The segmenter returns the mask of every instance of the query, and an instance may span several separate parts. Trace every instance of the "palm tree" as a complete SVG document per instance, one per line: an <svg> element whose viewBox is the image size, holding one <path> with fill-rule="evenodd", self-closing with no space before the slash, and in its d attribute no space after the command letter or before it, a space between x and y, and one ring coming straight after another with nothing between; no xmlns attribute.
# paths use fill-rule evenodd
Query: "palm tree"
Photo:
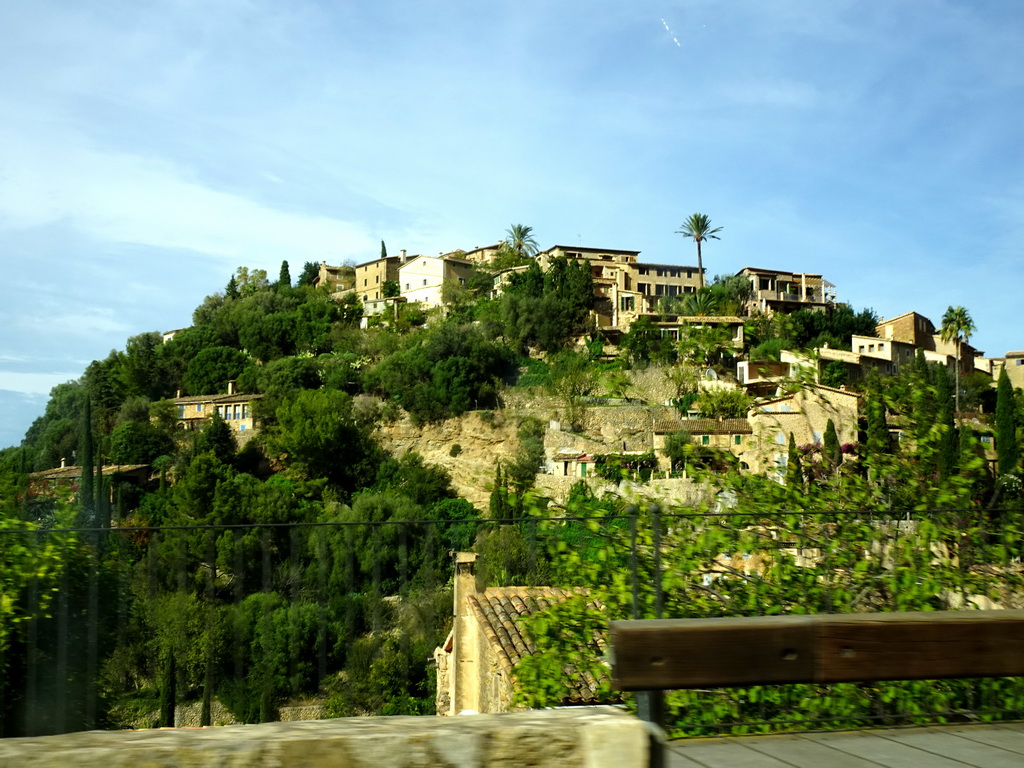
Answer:
<svg viewBox="0 0 1024 768"><path fill-rule="evenodd" d="M703 289L705 285L702 261L701 243L708 239L719 239L715 233L722 231L722 226L712 229L710 219L707 215L700 213L693 213L681 226L677 233L695 241L697 245L697 250L699 281L699 287Z"/></svg>
<svg viewBox="0 0 1024 768"><path fill-rule="evenodd" d="M507 237L504 242L520 257L532 257L536 255L539 250L538 244L532 235L532 227L520 224L514 224L506 232Z"/></svg>
<svg viewBox="0 0 1024 768"><path fill-rule="evenodd" d="M960 413L960 373L961 347L962 343L967 342L976 329L969 312L961 306L954 307L950 306L942 317L940 336L944 342L954 341L956 345L955 406L956 413Z"/></svg>

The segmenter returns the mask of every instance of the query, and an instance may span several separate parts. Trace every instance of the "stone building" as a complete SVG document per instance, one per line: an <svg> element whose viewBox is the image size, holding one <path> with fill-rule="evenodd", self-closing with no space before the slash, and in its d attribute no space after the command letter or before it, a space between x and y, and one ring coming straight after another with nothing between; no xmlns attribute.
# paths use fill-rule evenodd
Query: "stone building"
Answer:
<svg viewBox="0 0 1024 768"><path fill-rule="evenodd" d="M769 313L777 311L787 313L802 309L822 311L836 303L836 286L819 274L805 273L748 267L744 267L736 274L750 281L752 289L747 310Z"/></svg>
<svg viewBox="0 0 1024 768"><path fill-rule="evenodd" d="M252 406L254 401L261 399L262 395L256 394L241 394L235 392L234 381L228 383L228 394L184 396L179 395L172 400L178 411L178 428L185 430L201 429L215 412L237 433L236 438L245 439L259 429L253 417Z"/></svg>
<svg viewBox="0 0 1024 768"><path fill-rule="evenodd" d="M752 429L752 440L757 449L747 454L747 461L753 473L768 474L785 470L788 457L789 434L793 434L797 445L822 445L829 418L833 421L840 444L857 443L860 395L850 391L817 385L806 385L795 392L758 403L747 415Z"/></svg>
<svg viewBox="0 0 1024 768"><path fill-rule="evenodd" d="M454 616L452 629L443 645L435 649L434 656L437 673L437 714L455 715L465 712L489 713L508 712L514 709L515 666L521 659L534 651L534 647L523 631L522 620L533 613L543 610L568 598L573 593L563 589L547 587L494 587L481 590L477 588L475 565L478 555L460 551L456 556L454 584ZM578 678L570 681L563 704L596 704L596 684Z"/></svg>

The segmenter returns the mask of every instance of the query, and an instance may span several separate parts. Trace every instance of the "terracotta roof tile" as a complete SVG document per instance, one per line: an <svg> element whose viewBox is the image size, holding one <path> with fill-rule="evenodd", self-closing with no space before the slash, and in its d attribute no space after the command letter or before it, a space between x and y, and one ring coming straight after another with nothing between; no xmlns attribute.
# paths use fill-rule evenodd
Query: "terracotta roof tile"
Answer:
<svg viewBox="0 0 1024 768"><path fill-rule="evenodd" d="M550 587L500 587L487 589L468 598L469 606L478 621L489 644L495 649L499 662L506 673L512 676L515 665L523 658L536 650L523 630L522 623L526 617L564 601L574 593L568 590ZM567 669L567 678L571 681L565 703L587 703L595 701L599 682L589 675L583 675Z"/></svg>
<svg viewBox="0 0 1024 768"><path fill-rule="evenodd" d="M662 420L656 420L653 425L653 432L661 434L666 434L681 431L685 431L691 434L752 434L753 430L748 420L744 418L714 419L694 418L696 419Z"/></svg>

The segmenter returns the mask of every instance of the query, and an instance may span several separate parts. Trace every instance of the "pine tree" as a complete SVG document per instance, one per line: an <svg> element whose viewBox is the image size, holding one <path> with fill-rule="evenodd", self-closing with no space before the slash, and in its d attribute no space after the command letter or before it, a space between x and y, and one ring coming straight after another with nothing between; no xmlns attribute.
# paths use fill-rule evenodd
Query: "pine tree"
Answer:
<svg viewBox="0 0 1024 768"><path fill-rule="evenodd" d="M240 295L238 281L233 273L225 289L225 296L229 299L237 299Z"/></svg>
<svg viewBox="0 0 1024 768"><path fill-rule="evenodd" d="M786 484L792 488L801 488L803 485L803 472L798 449L797 448L794 435L791 431L789 439Z"/></svg>
<svg viewBox="0 0 1024 768"><path fill-rule="evenodd" d="M997 383L996 420L996 447L998 454L998 470L1000 475L1012 473L1017 469L1020 459L1020 447L1017 440L1017 416L1013 390L1005 367L1001 372Z"/></svg>
<svg viewBox="0 0 1024 768"><path fill-rule="evenodd" d="M291 287L291 280L288 260L284 260L281 265L278 283L278 288L287 287Z"/></svg>

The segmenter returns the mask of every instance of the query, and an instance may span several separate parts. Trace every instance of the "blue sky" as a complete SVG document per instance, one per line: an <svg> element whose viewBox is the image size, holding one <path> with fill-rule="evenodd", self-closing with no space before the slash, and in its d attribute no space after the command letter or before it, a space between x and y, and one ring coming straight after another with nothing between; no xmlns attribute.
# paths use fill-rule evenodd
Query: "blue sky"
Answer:
<svg viewBox="0 0 1024 768"><path fill-rule="evenodd" d="M0 345L0 446L18 443L55 384L71 379L136 333L185 327L203 297L222 288L238 265L276 270L287 258L295 275L305 261L363 261L377 256L382 238L391 252L435 253L497 242L512 222L532 225L542 248L556 243L642 250L643 260L693 264L693 246L674 232L689 214L704 211L724 232L703 251L711 275L749 266L821 272L837 286L839 299L888 317L914 309L938 321L948 305L967 306L978 328L973 343L993 356L1024 347L1018 295L1024 285L1024 167L1020 129L1024 121L1024 9L1017 0L774 0L419 2L322 0L106 0L100 3L5 0L0 12Z"/></svg>

